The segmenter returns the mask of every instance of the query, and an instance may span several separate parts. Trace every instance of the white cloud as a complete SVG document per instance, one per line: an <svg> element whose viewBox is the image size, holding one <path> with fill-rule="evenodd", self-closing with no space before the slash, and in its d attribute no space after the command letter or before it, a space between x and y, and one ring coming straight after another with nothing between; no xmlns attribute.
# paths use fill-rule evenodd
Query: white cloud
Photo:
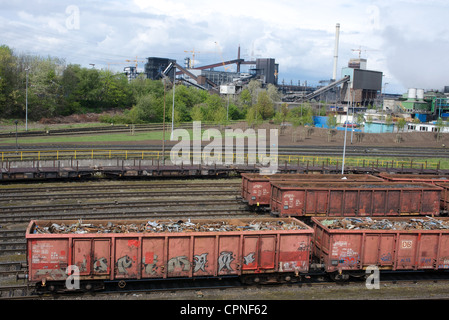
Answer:
<svg viewBox="0 0 449 320"><path fill-rule="evenodd" d="M331 78L332 72L335 24L340 22L339 69L347 65L348 59L357 57L358 53L351 50L361 47L363 56L368 58L368 68L385 72L385 82L398 91L406 90L409 85L427 88L443 87L447 78L447 65L443 59L449 45L449 32L445 19L449 6L445 0L426 1L410 0L372 0L355 1L351 0L301 1L286 0L228 1L192 0L188 1L152 1L138 0L116 1L78 1L80 16L80 30L70 30L66 29L67 7L73 5L73 1L1 1L0 28L3 43L19 51L65 58L68 63L78 63L86 66L90 63L106 67L108 62L118 62L130 59L157 56L173 58L182 64L184 57L193 55L187 51L196 50L196 64L207 64L237 58L237 45L241 44L241 56L248 61L253 55L266 58L275 58L280 68L279 79L294 83L298 80L312 82ZM118 71L123 68L117 64Z"/></svg>

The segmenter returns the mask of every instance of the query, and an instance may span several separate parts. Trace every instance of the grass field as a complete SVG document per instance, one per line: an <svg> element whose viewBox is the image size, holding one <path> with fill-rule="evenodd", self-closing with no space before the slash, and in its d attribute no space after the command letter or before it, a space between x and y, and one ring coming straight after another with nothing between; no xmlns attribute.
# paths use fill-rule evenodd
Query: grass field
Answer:
<svg viewBox="0 0 449 320"><path fill-rule="evenodd" d="M133 135L129 133L119 133L97 134L81 134L68 136L66 135L56 135L33 137L18 137L18 143L20 145L47 144L64 143L81 143L88 142L92 143L113 142L139 141L162 140L163 133L158 131L153 132L137 132ZM0 144L16 144L16 138L8 138L6 139L0 139ZM165 135L166 139L170 139L170 130Z"/></svg>

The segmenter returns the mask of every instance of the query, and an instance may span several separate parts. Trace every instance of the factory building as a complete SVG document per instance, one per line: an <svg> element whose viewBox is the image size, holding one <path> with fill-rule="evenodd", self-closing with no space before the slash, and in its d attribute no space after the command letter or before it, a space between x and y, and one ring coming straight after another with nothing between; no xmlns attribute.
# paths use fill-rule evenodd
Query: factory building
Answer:
<svg viewBox="0 0 449 320"><path fill-rule="evenodd" d="M256 65L255 69L251 69L250 72L255 74L257 78L261 80L263 84L272 84L277 85L278 83L279 64L275 64L275 59L271 58L265 58L263 59L256 59Z"/></svg>
<svg viewBox="0 0 449 320"><path fill-rule="evenodd" d="M154 80L158 80L162 78L162 73L170 64L171 63L176 61L171 59L165 58L153 57L149 57L146 62L144 71L147 77L148 78ZM175 78L175 70L173 69L168 72L167 76L172 80Z"/></svg>
<svg viewBox="0 0 449 320"><path fill-rule="evenodd" d="M341 98L342 102L347 103L348 101L359 105L365 106L374 104L375 101L381 91L382 85L382 72L370 70L367 70L367 59L351 59L348 64L348 67L342 68L342 78L350 75L350 81L343 85L341 91Z"/></svg>
<svg viewBox="0 0 449 320"><path fill-rule="evenodd" d="M429 111L429 103L426 101L424 101L424 89L421 89L409 88L405 98L408 100L406 100L401 102L402 108L403 106L404 111L409 112L424 112Z"/></svg>
<svg viewBox="0 0 449 320"><path fill-rule="evenodd" d="M278 78L279 64L277 64L273 58L256 59L256 61L245 61L239 58L233 60L217 63L210 65L192 68L187 57L185 66L178 65L175 60L166 58L148 57L145 66L145 73L148 79L157 80L162 78L162 73L168 72L164 74L173 80L175 75L179 75L178 79L182 80L188 85L193 85L206 90L214 89L218 91L220 86L225 85L235 85L240 86L252 79L259 79L263 85L273 84L277 86ZM229 64L237 64L237 68L238 72L217 71L213 68L224 66ZM253 65L248 72L243 73L239 72L241 64Z"/></svg>

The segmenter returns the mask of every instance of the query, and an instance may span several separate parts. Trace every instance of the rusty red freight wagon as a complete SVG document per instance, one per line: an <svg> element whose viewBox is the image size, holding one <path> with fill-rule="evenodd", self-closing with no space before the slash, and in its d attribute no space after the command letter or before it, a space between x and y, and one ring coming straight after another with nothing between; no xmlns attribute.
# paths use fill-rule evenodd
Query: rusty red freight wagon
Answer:
<svg viewBox="0 0 449 320"><path fill-rule="evenodd" d="M313 254L314 258L325 266L325 272L335 272L340 275L345 272L361 271L370 266L374 266L382 270L449 270L449 218L409 217L378 218L380 219L355 217L335 218L313 217L312 221L314 225Z"/></svg>
<svg viewBox="0 0 449 320"><path fill-rule="evenodd" d="M434 184L442 189L441 193L440 204L441 209L443 210L444 214L448 214L449 208L449 180L448 182L438 181L439 182L434 182Z"/></svg>
<svg viewBox="0 0 449 320"><path fill-rule="evenodd" d="M383 179L393 182L414 182L427 183L435 185L441 188L442 190L440 202L440 207L446 215L448 213L449 205L449 191L448 193L449 185L449 176L445 175L435 175L427 174L423 175L411 174L391 174L381 173L380 176Z"/></svg>
<svg viewBox="0 0 449 320"><path fill-rule="evenodd" d="M272 278L288 280L293 279L301 273L308 272L309 267L310 249L313 229L296 219L254 218L256 219L212 219L181 221L151 221L133 220L111 221L100 220L94 221L57 221L43 220L31 221L26 232L28 259L28 280L37 283L38 288L53 282L53 289L67 278L66 269L70 266L76 266L79 270L80 280L92 287L98 287L102 280L118 281L123 285L129 280L239 276L245 278L256 274L261 282Z"/></svg>
<svg viewBox="0 0 449 320"><path fill-rule="evenodd" d="M412 182L429 183L434 184L440 182L449 182L449 176L445 175L420 174L393 174L381 173L380 172L379 177L387 181L394 182Z"/></svg>
<svg viewBox="0 0 449 320"><path fill-rule="evenodd" d="M428 215L437 216L440 212L440 200L442 188L424 183L399 183L385 182L381 183L361 182L332 182L322 183L315 182L296 184L272 181L270 207L271 213L282 217L289 216L387 216L414 215Z"/></svg>
<svg viewBox="0 0 449 320"><path fill-rule="evenodd" d="M259 174L243 173L242 175L242 181L241 194L243 201L247 202L249 206L267 206L270 204L271 186L271 181L293 181L302 182L319 181L323 182L327 181L331 182L340 181L364 181L381 182L385 180L372 175L356 174L343 175L339 174L283 174L263 175Z"/></svg>

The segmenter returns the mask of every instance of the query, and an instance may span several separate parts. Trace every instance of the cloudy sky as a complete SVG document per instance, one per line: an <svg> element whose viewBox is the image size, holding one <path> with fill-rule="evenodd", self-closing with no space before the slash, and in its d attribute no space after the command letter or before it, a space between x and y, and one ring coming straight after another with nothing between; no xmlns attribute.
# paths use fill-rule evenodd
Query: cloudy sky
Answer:
<svg viewBox="0 0 449 320"><path fill-rule="evenodd" d="M279 81L293 84L307 80L309 84L318 84L319 80L330 79L332 75L336 23L340 23L338 74L351 58L361 57L368 59L368 69L384 72L384 87L387 93L403 93L409 88L440 89L449 84L449 25L446 20L449 15L449 0L322 0L239 0L218 1L204 0L174 1L160 0L156 1L134 0L113 1L99 0L90 1L42 0L0 0L0 44L6 44L17 52L45 56L50 55L65 59L66 63L80 64L85 67L95 63L95 68L109 68L119 71L130 63L125 60L137 60L139 70L143 71L145 57L165 57L175 59L182 65L185 57L195 58L195 67L236 58L239 44L241 48L241 57L247 60L258 58L275 58L279 66ZM232 65L228 70L236 69Z"/></svg>

